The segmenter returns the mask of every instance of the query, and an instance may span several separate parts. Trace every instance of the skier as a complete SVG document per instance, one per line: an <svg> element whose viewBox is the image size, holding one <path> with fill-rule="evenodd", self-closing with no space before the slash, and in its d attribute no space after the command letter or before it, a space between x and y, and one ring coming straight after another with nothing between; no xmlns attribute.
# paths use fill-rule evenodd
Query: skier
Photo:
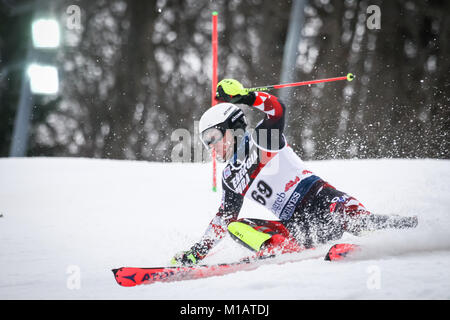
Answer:
<svg viewBox="0 0 450 320"><path fill-rule="evenodd" d="M188 250L177 254L172 260L172 264L188 265L198 263L229 232L232 237L242 244L256 252L255 258L264 258L286 253L299 252L329 241L341 238L345 231L357 235L363 231L390 228L409 228L417 226L417 217L403 217L372 214L355 198L335 188L309 170L288 144L283 133L285 122L285 106L276 96L263 92L250 92L235 79L224 79L217 84L216 100L220 103L205 112L200 119L199 128L201 140L207 149L215 149L218 161L228 162L222 173L222 200L217 213L213 218L202 238ZM278 220L269 220L238 218L244 198L252 199L272 211ZM234 104L245 104L264 112L267 116L252 130L247 130L247 122L243 111ZM354 250L356 246L343 246L343 252Z"/></svg>

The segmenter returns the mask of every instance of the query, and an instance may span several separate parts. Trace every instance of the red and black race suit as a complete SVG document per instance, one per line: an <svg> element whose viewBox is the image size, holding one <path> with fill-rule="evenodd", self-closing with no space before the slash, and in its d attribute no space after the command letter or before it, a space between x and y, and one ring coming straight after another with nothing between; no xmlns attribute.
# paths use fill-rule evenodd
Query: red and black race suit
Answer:
<svg viewBox="0 0 450 320"><path fill-rule="evenodd" d="M298 241L306 247L312 247L314 243L321 242L342 234L339 223L328 224L335 221L329 217L333 207L332 201L340 198L346 206L350 206L357 211L364 211L364 207L355 199L336 190L306 168L305 164L295 153L287 143L283 133L285 118L285 107L275 96L262 92L254 92L243 98L241 102L265 112L266 116L256 127L253 132L246 131L237 144L234 156L228 162L222 173L222 187L223 191L221 204L217 213L211 221L203 237L192 249L201 257L206 255L211 248L226 235L228 223L237 220L245 197L255 201L271 211L277 219L281 221Z"/></svg>

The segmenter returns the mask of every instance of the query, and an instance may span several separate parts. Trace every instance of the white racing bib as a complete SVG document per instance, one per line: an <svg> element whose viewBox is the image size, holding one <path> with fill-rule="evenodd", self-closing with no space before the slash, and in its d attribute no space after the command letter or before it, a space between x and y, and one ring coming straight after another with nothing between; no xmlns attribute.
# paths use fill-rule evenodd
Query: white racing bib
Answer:
<svg viewBox="0 0 450 320"><path fill-rule="evenodd" d="M307 169L304 163L289 146L284 146L280 151L271 152L258 147L255 142L251 140L248 154L238 167L228 164L223 173L223 178L226 184L231 190L259 203L271 211L275 216L281 220L286 220L291 217L297 205L303 198L314 182L320 179Z"/></svg>

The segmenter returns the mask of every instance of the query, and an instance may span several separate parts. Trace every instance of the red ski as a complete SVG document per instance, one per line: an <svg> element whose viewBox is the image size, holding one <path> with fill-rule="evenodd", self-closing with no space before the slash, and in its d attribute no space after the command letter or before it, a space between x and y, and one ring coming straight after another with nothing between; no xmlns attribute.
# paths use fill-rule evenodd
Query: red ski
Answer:
<svg viewBox="0 0 450 320"><path fill-rule="evenodd" d="M319 255L312 255L302 256L291 259L291 254L283 254L287 259L270 258L256 260L252 257L245 258L238 262L209 265L177 266L144 268L134 267L123 267L112 270L119 285L127 287L131 287L143 284L151 284L157 282L169 282L185 280L190 280L215 276L219 276L239 271L253 270L264 264L271 263L284 263L310 259L314 258L323 257L323 253ZM350 253L359 249L359 246L351 244L336 244L330 249L324 259L330 261L341 260Z"/></svg>
<svg viewBox="0 0 450 320"><path fill-rule="evenodd" d="M112 270L115 276L117 283L122 286L130 287L142 284L150 284L156 282L168 282L184 280L189 280L223 275L234 272L239 271L256 269L258 264L246 261L244 262L239 262L226 264L206 265L185 266L167 267L142 268L134 267L124 267Z"/></svg>

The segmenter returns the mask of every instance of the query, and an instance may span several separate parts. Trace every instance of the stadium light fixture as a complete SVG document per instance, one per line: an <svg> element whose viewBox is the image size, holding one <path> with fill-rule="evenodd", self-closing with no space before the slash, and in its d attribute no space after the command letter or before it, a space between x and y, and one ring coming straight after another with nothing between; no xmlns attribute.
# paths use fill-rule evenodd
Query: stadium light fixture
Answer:
<svg viewBox="0 0 450 320"><path fill-rule="evenodd" d="M30 80L30 89L33 94L54 95L58 93L59 89L59 85L58 70L55 66L43 65L33 63L28 66L27 73Z"/></svg>
<svg viewBox="0 0 450 320"><path fill-rule="evenodd" d="M54 19L45 19L44 18L33 21L32 26L32 38L34 47L39 48L57 48L60 44L60 30L58 21Z"/></svg>

